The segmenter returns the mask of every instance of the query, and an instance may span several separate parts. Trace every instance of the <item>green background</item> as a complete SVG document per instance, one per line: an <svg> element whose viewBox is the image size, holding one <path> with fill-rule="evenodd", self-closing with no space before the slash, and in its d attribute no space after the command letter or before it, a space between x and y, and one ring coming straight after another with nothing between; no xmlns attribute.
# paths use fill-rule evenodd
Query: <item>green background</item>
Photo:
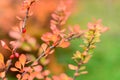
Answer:
<svg viewBox="0 0 120 80"><path fill-rule="evenodd" d="M120 49L119 51L120 47L120 1L118 0L78 0L76 8L77 10L75 14L74 12L70 18L69 17L68 24L72 25L76 24L76 23L80 25L82 29L88 28L86 24L91 21L92 21L92 18L101 19L104 25L109 27L109 31L108 31L101 36L101 42L97 44L97 48L94 51L93 57L92 58L86 66L89 73L85 75L81 75L77 80L120 80ZM73 39L72 44L69 48L70 49L63 50L65 49L57 49L56 56L58 57L58 61L63 64L74 63L72 59L70 57L75 51L79 49L80 50L79 44L81 44L81 41L79 40L74 40ZM73 71L67 71L69 70L65 71L70 75L74 74L73 73Z"/></svg>

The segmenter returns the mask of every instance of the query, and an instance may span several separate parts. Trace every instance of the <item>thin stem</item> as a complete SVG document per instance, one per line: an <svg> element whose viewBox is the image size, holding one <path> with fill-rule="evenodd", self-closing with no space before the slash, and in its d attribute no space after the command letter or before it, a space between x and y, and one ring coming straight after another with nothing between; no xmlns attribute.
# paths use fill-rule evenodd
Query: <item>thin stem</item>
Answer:
<svg viewBox="0 0 120 80"><path fill-rule="evenodd" d="M77 76L76 76L79 72L79 70L82 64L83 64L83 63L81 59L80 62L78 64L78 68L75 72L73 78L73 80L75 80Z"/></svg>
<svg viewBox="0 0 120 80"><path fill-rule="evenodd" d="M26 11L26 13L25 17L23 21L22 29L26 27L26 23L28 18L29 12L31 5L36 1L33 0L30 4ZM22 33L22 30L21 31Z"/></svg>

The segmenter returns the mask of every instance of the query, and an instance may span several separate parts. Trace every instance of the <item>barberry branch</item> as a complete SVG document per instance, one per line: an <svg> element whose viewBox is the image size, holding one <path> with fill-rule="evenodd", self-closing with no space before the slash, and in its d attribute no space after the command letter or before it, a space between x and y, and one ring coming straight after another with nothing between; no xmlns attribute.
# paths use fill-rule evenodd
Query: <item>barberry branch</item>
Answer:
<svg viewBox="0 0 120 80"><path fill-rule="evenodd" d="M25 18L24 18L22 27L21 31L23 34L26 26L26 24L27 20L29 16L28 17L29 13L29 12L31 5L36 1L35 0L31 1L31 2L27 9L25 14Z"/></svg>
<svg viewBox="0 0 120 80"><path fill-rule="evenodd" d="M95 38L95 31L97 30L93 30L93 36L92 34L91 39L86 47L86 48L83 53L84 58L84 59L83 59L80 59L78 63L77 68L75 71L74 75L73 76L73 80L77 80L76 79L79 74L79 71L81 67L82 64L86 64L84 62L84 60L86 57L88 55L90 55L88 53L90 49L90 46L93 45L93 41ZM87 53L84 54L85 51ZM96 27L96 26L95 25L95 27Z"/></svg>
<svg viewBox="0 0 120 80"><path fill-rule="evenodd" d="M44 50L39 57L29 66L33 67L34 65L34 63L38 62L41 58L45 56L46 58L50 51L51 51L57 47L60 43L61 40L59 40L59 42L58 40L54 46L53 45L48 47L45 52ZM79 33L81 34L74 35L65 39L66 41L70 41L74 39L79 38L83 35L83 33ZM28 72L26 71L22 73L22 76ZM21 76L21 78L22 78L22 77Z"/></svg>

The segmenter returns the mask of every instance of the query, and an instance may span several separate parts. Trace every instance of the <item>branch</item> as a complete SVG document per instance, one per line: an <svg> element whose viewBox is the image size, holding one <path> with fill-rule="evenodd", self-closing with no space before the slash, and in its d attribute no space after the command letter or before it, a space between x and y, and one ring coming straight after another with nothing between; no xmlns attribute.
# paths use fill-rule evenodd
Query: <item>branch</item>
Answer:
<svg viewBox="0 0 120 80"><path fill-rule="evenodd" d="M81 58L77 66L78 67L75 72L73 78L73 80L76 80L77 76L78 76L79 70L82 64L84 64L82 59ZM90 49L90 47L95 37L95 31L94 29L93 36L88 44L86 50L84 51L88 53ZM85 55L84 58L86 57Z"/></svg>
<svg viewBox="0 0 120 80"><path fill-rule="evenodd" d="M23 21L23 22L22 28L21 33L22 31L26 26L26 23L28 18L29 12L31 5L36 1L34 0L30 3L30 4L26 11L26 13L25 17Z"/></svg>
<svg viewBox="0 0 120 80"><path fill-rule="evenodd" d="M41 54L30 66L33 67L35 62L38 62L42 57L47 56L45 51L44 50ZM70 41L76 38L79 38L84 34L82 33L78 35L74 35L68 38L66 38L66 41ZM57 44L53 46L49 46L47 49L49 48L49 52L54 49L60 44L60 40L56 43ZM26 72L22 73L22 76L26 73L28 72L24 71Z"/></svg>

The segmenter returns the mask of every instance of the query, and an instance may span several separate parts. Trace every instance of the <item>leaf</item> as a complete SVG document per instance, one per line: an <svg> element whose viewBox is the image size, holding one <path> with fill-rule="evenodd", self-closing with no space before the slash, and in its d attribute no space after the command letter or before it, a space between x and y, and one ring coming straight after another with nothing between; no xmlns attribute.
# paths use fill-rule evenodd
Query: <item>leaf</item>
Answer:
<svg viewBox="0 0 120 80"><path fill-rule="evenodd" d="M29 74L28 75L27 73L23 75L22 80L28 80Z"/></svg>
<svg viewBox="0 0 120 80"><path fill-rule="evenodd" d="M21 54L19 58L19 60L23 67L24 67L26 60L26 56L23 54Z"/></svg>
<svg viewBox="0 0 120 80"><path fill-rule="evenodd" d="M43 50L44 52L48 46L47 44L43 43L41 46L41 47Z"/></svg>
<svg viewBox="0 0 120 80"><path fill-rule="evenodd" d="M17 80L20 80L21 76L22 75L18 74L15 76L19 79Z"/></svg>
<svg viewBox="0 0 120 80"><path fill-rule="evenodd" d="M5 67L4 58L1 52L0 54L0 72L3 72L4 71L6 66Z"/></svg>
<svg viewBox="0 0 120 80"><path fill-rule="evenodd" d="M92 56L93 55L88 55L87 57L86 55L85 61L84 59L83 63L87 63L90 59Z"/></svg>
<svg viewBox="0 0 120 80"><path fill-rule="evenodd" d="M5 76L5 72L1 72L0 74L0 78L4 78Z"/></svg>
<svg viewBox="0 0 120 80"><path fill-rule="evenodd" d="M47 76L51 73L50 72L49 70L45 70L42 74L45 76Z"/></svg>
<svg viewBox="0 0 120 80"><path fill-rule="evenodd" d="M35 71L36 72L40 72L42 70L42 66L36 65L38 66L34 66L33 68Z"/></svg>
<svg viewBox="0 0 120 80"><path fill-rule="evenodd" d="M30 54L26 54L27 60L29 60L25 63L27 64L35 60L36 59L34 55Z"/></svg>
<svg viewBox="0 0 120 80"><path fill-rule="evenodd" d="M80 51L76 51L76 53L74 53L72 59L81 59L82 57L82 53L81 55Z"/></svg>
<svg viewBox="0 0 120 80"><path fill-rule="evenodd" d="M4 63L4 58L1 52L0 54L0 62Z"/></svg>
<svg viewBox="0 0 120 80"><path fill-rule="evenodd" d="M15 66L16 68L21 69L21 63L18 61L16 61Z"/></svg>
<svg viewBox="0 0 120 80"><path fill-rule="evenodd" d="M12 68L9 69L12 71L20 71L16 68L12 67Z"/></svg>
<svg viewBox="0 0 120 80"><path fill-rule="evenodd" d="M45 41L46 42L50 41L53 34L49 32L46 33L41 36L41 40Z"/></svg>
<svg viewBox="0 0 120 80"><path fill-rule="evenodd" d="M80 72L80 74L87 74L89 72L87 71L84 71Z"/></svg>
<svg viewBox="0 0 120 80"><path fill-rule="evenodd" d="M69 69L74 70L76 70L78 67L71 64L68 65Z"/></svg>
<svg viewBox="0 0 120 80"><path fill-rule="evenodd" d="M2 47L6 49L11 51L11 50L3 40L0 40Z"/></svg>
<svg viewBox="0 0 120 80"><path fill-rule="evenodd" d="M86 66L82 66L82 68L81 66L79 70L83 70L86 69Z"/></svg>
<svg viewBox="0 0 120 80"><path fill-rule="evenodd" d="M59 47L65 48L69 47L70 43L69 42L64 40L65 39L62 39L59 45Z"/></svg>
<svg viewBox="0 0 120 80"><path fill-rule="evenodd" d="M47 76L45 80L52 80L52 79L48 77Z"/></svg>

